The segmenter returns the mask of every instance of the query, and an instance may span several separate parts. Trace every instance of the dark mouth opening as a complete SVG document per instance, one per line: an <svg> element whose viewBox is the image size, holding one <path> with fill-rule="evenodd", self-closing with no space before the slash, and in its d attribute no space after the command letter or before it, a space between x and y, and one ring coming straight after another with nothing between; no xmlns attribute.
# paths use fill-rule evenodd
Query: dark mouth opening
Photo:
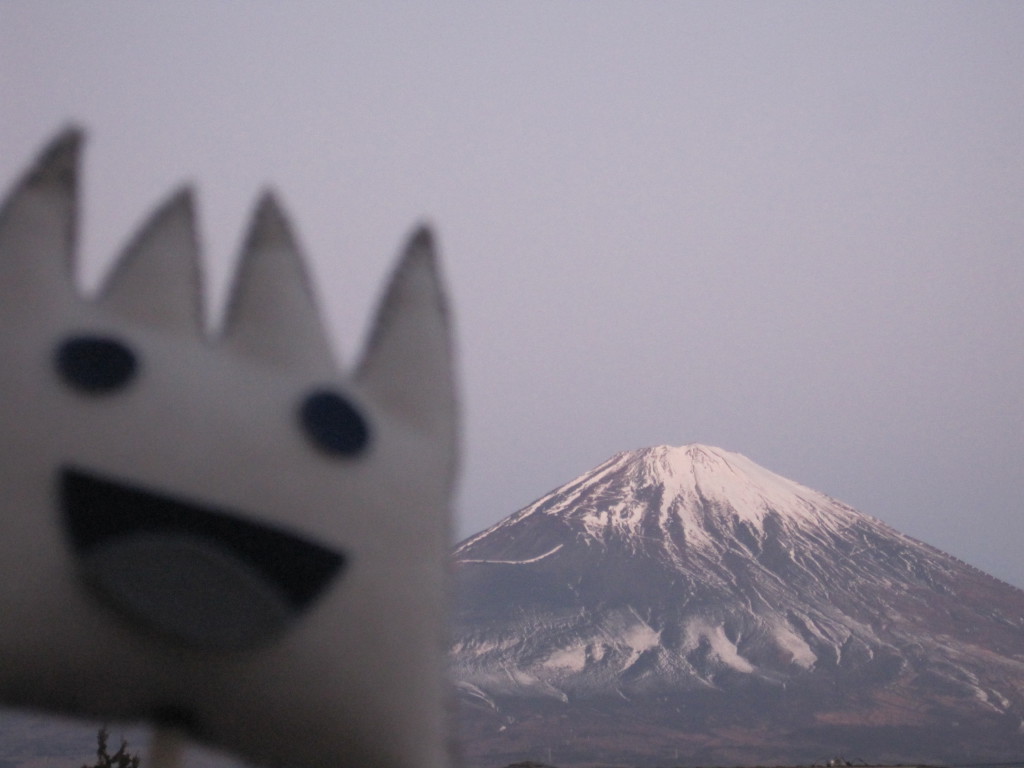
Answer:
<svg viewBox="0 0 1024 768"><path fill-rule="evenodd" d="M238 512L160 493L73 467L63 467L59 476L59 495L66 531L87 583L102 600L126 616L184 643L213 648L233 648L257 645L273 637L300 615L344 568L345 556L279 528L248 520Z"/></svg>

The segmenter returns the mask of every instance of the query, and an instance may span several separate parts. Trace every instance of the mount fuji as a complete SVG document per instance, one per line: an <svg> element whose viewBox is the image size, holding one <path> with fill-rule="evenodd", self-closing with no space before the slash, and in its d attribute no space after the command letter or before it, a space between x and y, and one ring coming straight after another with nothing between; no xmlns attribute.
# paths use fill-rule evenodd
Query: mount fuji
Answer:
<svg viewBox="0 0 1024 768"><path fill-rule="evenodd" d="M741 455L701 445L622 452L456 547L454 555L458 598L450 661L461 698L461 740L469 767L532 759L561 765L808 764L839 756L882 762L989 762L1024 759L1024 593L843 503L773 473Z"/></svg>

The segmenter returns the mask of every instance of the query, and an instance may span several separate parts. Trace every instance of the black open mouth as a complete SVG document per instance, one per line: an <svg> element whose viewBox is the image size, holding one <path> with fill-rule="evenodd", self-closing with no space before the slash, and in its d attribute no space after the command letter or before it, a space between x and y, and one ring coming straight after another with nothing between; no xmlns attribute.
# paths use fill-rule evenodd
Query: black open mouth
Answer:
<svg viewBox="0 0 1024 768"><path fill-rule="evenodd" d="M179 642L206 649L242 649L262 645L283 632L315 599L344 567L345 556L275 527L250 521L235 512L169 496L66 466L59 473L59 494L65 527L85 581L102 601L124 616Z"/></svg>

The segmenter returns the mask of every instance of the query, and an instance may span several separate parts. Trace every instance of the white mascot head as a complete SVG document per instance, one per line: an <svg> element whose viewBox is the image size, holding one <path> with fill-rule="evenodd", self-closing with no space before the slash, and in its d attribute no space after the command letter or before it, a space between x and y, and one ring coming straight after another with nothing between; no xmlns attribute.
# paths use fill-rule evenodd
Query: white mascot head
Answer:
<svg viewBox="0 0 1024 768"><path fill-rule="evenodd" d="M449 329L429 231L415 232L384 295L367 347L350 377L335 367L288 223L271 196L261 199L246 240L223 327L212 339L204 331L192 197L188 190L171 197L140 230L94 300L78 296L74 278L80 131L68 130L50 145L0 206L0 703L96 718L140 719L186 732L198 740L264 765L402 768L441 768L449 763L444 655L450 494L456 459L456 414Z"/></svg>

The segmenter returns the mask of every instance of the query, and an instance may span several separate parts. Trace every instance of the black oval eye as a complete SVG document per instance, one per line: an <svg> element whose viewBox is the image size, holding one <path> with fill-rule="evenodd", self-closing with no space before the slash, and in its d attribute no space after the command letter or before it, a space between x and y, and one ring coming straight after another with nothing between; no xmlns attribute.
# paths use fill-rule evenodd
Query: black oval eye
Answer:
<svg viewBox="0 0 1024 768"><path fill-rule="evenodd" d="M77 390L90 394L106 394L126 386L135 376L138 365L136 356L128 346L114 338L82 335L70 338L62 342L56 350L55 361L57 370L66 383Z"/></svg>
<svg viewBox="0 0 1024 768"><path fill-rule="evenodd" d="M342 396L328 390L317 390L307 395L300 409L301 423L307 434L317 448L331 455L352 456L358 454L365 448L369 439L369 431L367 423L353 405Z"/></svg>

